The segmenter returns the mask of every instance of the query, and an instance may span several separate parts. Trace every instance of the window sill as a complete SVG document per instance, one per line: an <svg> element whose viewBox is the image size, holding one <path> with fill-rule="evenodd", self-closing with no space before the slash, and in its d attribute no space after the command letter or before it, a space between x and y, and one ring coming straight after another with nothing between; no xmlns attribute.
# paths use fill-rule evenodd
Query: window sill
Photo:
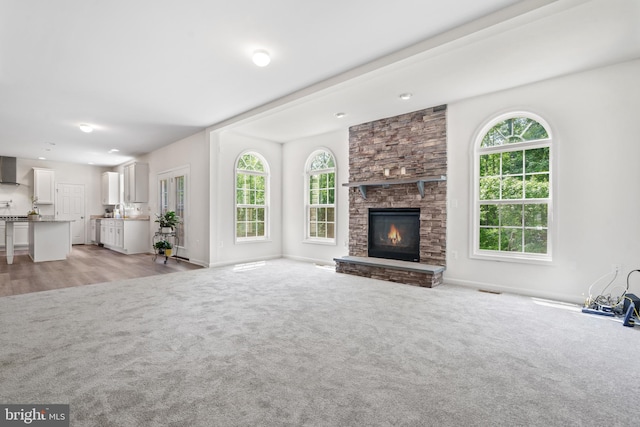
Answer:
<svg viewBox="0 0 640 427"><path fill-rule="evenodd" d="M306 239L302 241L305 244L326 245L329 246L336 246L337 243L335 239Z"/></svg>
<svg viewBox="0 0 640 427"><path fill-rule="evenodd" d="M470 256L471 259L502 262L514 263L529 264L549 266L553 265L553 259L549 256L533 256L529 254L506 254L504 255L491 252L473 252Z"/></svg>
<svg viewBox="0 0 640 427"><path fill-rule="evenodd" d="M269 238L244 238L240 239L236 239L235 243L237 244L256 243L267 242L271 242L273 241Z"/></svg>

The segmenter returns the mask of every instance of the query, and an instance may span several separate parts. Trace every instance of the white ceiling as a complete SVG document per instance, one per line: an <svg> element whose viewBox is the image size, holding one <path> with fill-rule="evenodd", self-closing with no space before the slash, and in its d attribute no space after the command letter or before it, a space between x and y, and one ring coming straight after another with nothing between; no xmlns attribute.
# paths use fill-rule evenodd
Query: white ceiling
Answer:
<svg viewBox="0 0 640 427"><path fill-rule="evenodd" d="M394 0L334 0L312 1L288 0L183 0L179 2L172 0L0 0L0 155L114 166L211 126L274 141L285 142L374 120L570 73L640 57L640 0ZM250 57L254 49L267 49L272 55L271 65L261 69L252 64ZM95 131L87 135L78 130L79 123L93 124ZM415 94L410 101L401 101L397 96L405 91ZM348 114L341 120L333 116L338 110ZM107 154L112 147L121 150L116 154Z"/></svg>

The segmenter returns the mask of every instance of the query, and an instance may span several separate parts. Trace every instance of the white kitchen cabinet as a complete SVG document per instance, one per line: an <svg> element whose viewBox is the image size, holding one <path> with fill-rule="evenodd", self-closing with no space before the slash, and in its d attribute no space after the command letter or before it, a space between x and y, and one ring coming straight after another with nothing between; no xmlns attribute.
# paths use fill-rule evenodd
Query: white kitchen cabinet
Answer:
<svg viewBox="0 0 640 427"><path fill-rule="evenodd" d="M105 172L102 174L101 189L101 201L103 205L114 205L120 203L119 196L119 174L116 172Z"/></svg>
<svg viewBox="0 0 640 427"><path fill-rule="evenodd" d="M51 169L37 168L33 167L34 177L33 197L37 199L36 204L40 205L49 204L54 204L55 195L54 188L55 171Z"/></svg>
<svg viewBox="0 0 640 427"><path fill-rule="evenodd" d="M149 169L148 164L135 162L124 166L124 203L144 203L148 202L149 180Z"/></svg>
<svg viewBox="0 0 640 427"><path fill-rule="evenodd" d="M113 219L111 220L102 220L101 223L105 223L102 234L106 234L104 240L101 235L101 241L106 248L126 254L146 253L151 251L151 245L149 237L149 220L133 220Z"/></svg>

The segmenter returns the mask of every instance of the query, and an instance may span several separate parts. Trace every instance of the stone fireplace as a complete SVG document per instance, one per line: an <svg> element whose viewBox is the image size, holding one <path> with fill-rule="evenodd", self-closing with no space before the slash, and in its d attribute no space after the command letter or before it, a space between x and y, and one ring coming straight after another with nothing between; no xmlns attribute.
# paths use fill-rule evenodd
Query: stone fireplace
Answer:
<svg viewBox="0 0 640 427"><path fill-rule="evenodd" d="M349 256L335 259L338 272L427 287L431 287L441 283L446 259L446 188L447 158L446 135L446 106L441 106L354 126L349 129L349 183L342 184L349 187ZM404 254L399 258L389 255L389 243L381 242L371 255L371 238L376 239L376 212L407 212L417 216L418 237L411 237L411 244L417 247L417 256ZM399 230L401 240L406 231ZM380 257L379 249L387 253Z"/></svg>

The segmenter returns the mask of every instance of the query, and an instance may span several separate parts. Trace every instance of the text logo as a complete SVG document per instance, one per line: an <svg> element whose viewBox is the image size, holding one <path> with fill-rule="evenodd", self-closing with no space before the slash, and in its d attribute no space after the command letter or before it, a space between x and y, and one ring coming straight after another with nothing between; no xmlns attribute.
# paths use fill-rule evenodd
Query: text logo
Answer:
<svg viewBox="0 0 640 427"><path fill-rule="evenodd" d="M41 427L69 427L69 404L51 404L47 405L39 404L0 404L0 427L30 426Z"/></svg>

